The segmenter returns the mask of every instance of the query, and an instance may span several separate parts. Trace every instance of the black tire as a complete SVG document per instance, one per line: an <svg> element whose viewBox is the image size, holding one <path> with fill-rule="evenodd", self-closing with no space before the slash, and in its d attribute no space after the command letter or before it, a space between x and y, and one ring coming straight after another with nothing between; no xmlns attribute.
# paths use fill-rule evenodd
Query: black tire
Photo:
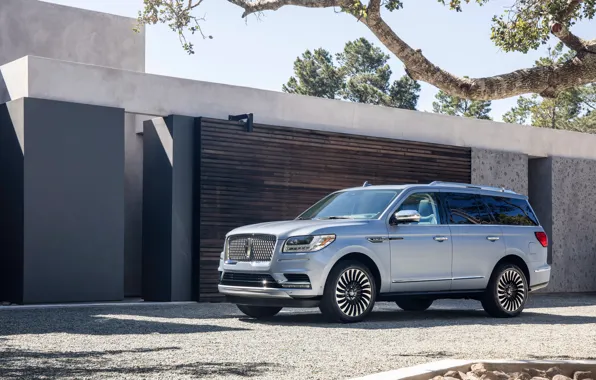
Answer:
<svg viewBox="0 0 596 380"><path fill-rule="evenodd" d="M508 318L518 316L522 311L528 298L528 286L526 277L523 271L517 265L506 263L498 266L494 270L484 295L481 301L484 309L490 316L497 318Z"/></svg>
<svg viewBox="0 0 596 380"><path fill-rule="evenodd" d="M241 312L250 317L258 319L264 319L273 317L281 311L282 307L255 306L247 305L241 305L236 305Z"/></svg>
<svg viewBox="0 0 596 380"><path fill-rule="evenodd" d="M357 261L341 261L331 270L327 279L322 299L319 308L326 319L333 322L350 323L358 322L364 320L373 309L376 298L377 287L374 278L367 266Z"/></svg>
<svg viewBox="0 0 596 380"><path fill-rule="evenodd" d="M434 300L430 299L410 297L397 300L396 303L398 307L405 311L423 311L428 309L432 304Z"/></svg>

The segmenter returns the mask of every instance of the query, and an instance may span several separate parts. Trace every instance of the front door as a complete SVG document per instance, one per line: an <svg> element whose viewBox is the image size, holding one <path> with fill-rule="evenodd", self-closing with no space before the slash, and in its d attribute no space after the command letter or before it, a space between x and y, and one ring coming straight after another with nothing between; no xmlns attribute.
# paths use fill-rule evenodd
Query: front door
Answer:
<svg viewBox="0 0 596 380"><path fill-rule="evenodd" d="M395 212L402 210L413 210L418 212L421 217L419 222L403 224L397 224L392 217L388 227L388 235L390 240L391 260L392 292L409 292L446 291L450 290L451 284L452 246L449 226L441 224L442 216L438 201L438 193L428 192L412 192L402 203Z"/></svg>

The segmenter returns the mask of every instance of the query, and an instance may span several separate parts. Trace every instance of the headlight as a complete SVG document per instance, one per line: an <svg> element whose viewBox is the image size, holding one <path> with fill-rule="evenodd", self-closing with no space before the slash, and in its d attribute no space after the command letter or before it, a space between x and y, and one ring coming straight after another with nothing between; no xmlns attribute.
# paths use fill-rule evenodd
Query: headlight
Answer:
<svg viewBox="0 0 596 380"><path fill-rule="evenodd" d="M318 251L328 246L335 240L336 236L334 235L313 235L309 236L301 236L291 237L287 239L283 247L282 252L286 253L303 252L313 252Z"/></svg>

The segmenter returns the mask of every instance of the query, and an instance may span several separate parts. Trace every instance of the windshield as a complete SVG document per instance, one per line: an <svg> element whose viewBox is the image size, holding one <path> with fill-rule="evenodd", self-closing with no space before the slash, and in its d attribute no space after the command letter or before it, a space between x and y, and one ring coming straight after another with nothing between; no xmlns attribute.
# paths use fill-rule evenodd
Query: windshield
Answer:
<svg viewBox="0 0 596 380"><path fill-rule="evenodd" d="M335 193L324 198L318 202L298 217L298 219L374 219L379 217L380 215L402 190L354 190Z"/></svg>

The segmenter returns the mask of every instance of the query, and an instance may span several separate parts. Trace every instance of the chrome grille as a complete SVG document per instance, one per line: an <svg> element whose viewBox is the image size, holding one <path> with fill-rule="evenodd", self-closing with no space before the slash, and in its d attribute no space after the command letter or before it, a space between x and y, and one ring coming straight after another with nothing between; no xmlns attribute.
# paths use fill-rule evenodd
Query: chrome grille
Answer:
<svg viewBox="0 0 596 380"><path fill-rule="evenodd" d="M233 235L228 237L226 252L229 260L237 261L250 262L250 261L263 262L271 261L276 241L276 237L273 235Z"/></svg>

